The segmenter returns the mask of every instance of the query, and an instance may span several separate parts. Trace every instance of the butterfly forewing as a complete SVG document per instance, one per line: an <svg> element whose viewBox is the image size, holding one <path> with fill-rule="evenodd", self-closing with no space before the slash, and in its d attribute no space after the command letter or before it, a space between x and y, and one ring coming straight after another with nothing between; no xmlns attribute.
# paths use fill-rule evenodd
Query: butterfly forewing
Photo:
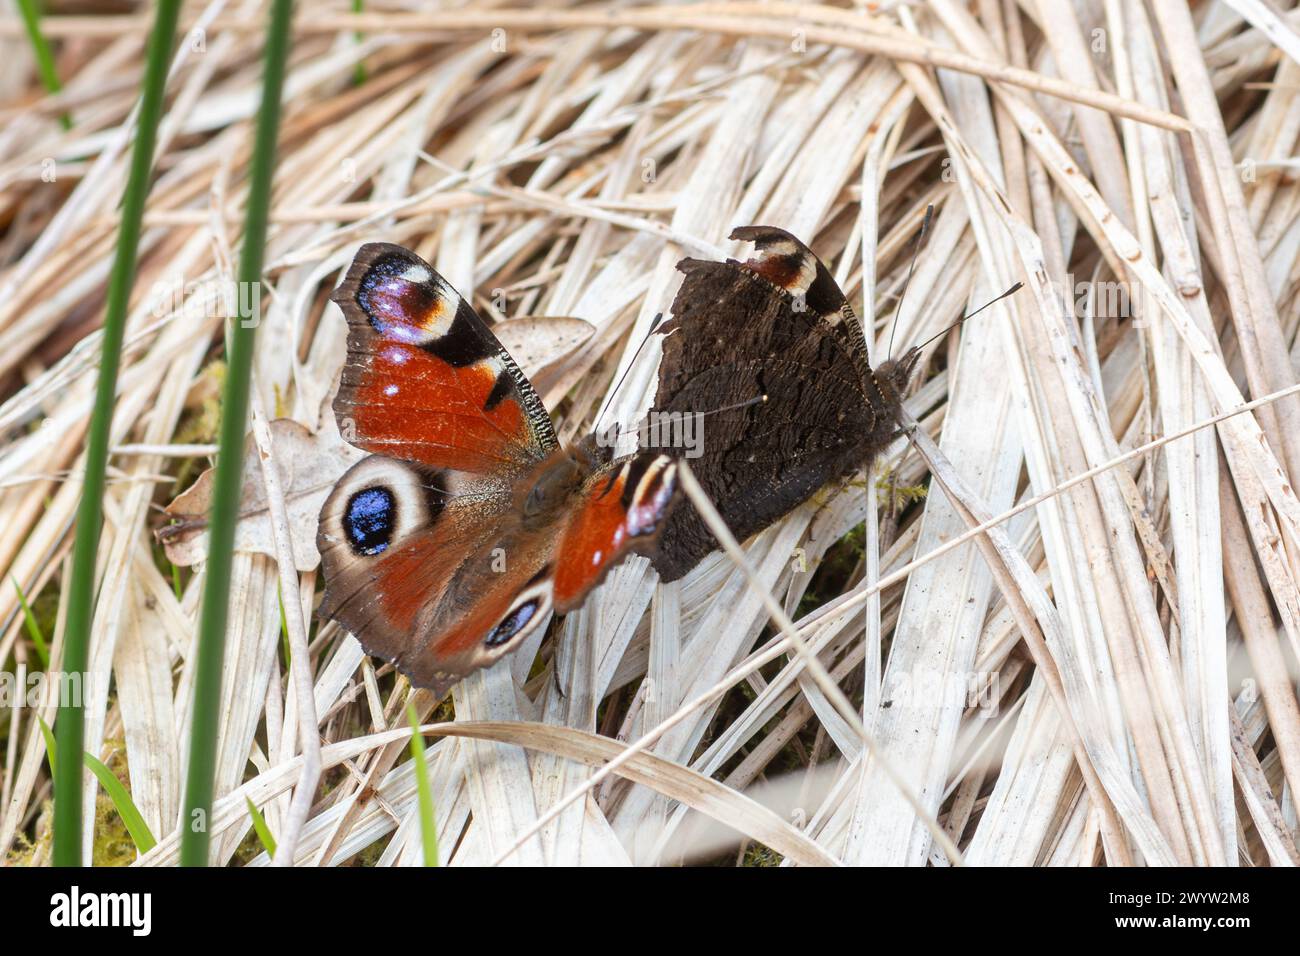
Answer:
<svg viewBox="0 0 1300 956"><path fill-rule="evenodd" d="M409 250L383 242L363 245L334 296L349 322L348 353L334 407L342 434L354 445L369 452L433 467L496 475L523 473L558 446L546 410L523 374L470 305L430 266Z"/></svg>

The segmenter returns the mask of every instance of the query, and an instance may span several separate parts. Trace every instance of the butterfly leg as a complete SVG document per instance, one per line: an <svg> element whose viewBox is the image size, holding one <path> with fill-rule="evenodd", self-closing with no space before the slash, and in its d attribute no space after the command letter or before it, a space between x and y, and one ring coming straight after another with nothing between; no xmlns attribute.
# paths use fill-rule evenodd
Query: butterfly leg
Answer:
<svg viewBox="0 0 1300 956"><path fill-rule="evenodd" d="M891 470L884 480L884 489L887 499L883 516L880 522L878 534L881 549L885 550L892 544L895 538L898 524L898 492L895 473Z"/></svg>
<svg viewBox="0 0 1300 956"><path fill-rule="evenodd" d="M553 684L555 689L561 700L566 700L568 696L563 687L560 680L558 667L552 666L552 672Z"/></svg>
<svg viewBox="0 0 1300 956"><path fill-rule="evenodd" d="M890 467L884 479L882 489L887 497L879 532L882 549L889 547L894 541L898 527L900 490L897 478L897 468ZM884 448L900 438L910 438L915 425L901 425L890 434Z"/></svg>

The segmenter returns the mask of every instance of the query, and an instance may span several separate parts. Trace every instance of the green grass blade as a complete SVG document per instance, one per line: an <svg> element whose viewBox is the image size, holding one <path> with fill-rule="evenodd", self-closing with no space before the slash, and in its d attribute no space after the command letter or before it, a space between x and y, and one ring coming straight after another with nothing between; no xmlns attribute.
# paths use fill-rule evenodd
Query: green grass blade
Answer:
<svg viewBox="0 0 1300 956"><path fill-rule="evenodd" d="M148 852L157 842L155 838L129 793L114 773L105 764L86 751L83 756L86 765L95 775L114 805L137 849L142 854Z"/></svg>
<svg viewBox="0 0 1300 956"><path fill-rule="evenodd" d="M55 765L56 761L55 757L57 746L53 733L47 722L37 714L37 719L41 729L42 734L47 751L47 756L50 768L52 782L55 778Z"/></svg>
<svg viewBox="0 0 1300 956"><path fill-rule="evenodd" d="M362 85L366 82L367 76L366 67L364 61L360 61L354 66L353 77L353 81L354 85ZM362 13L364 8L364 0L352 0L352 12L357 13ZM360 43L364 35L357 31L353 36L354 42Z"/></svg>
<svg viewBox="0 0 1300 956"><path fill-rule="evenodd" d="M292 656L282 593L277 586L277 598L279 614L280 631L284 664L286 672L290 669Z"/></svg>
<svg viewBox="0 0 1300 956"><path fill-rule="evenodd" d="M271 858L275 856L277 844L263 816L257 807L250 799L246 798L247 807L260 843Z"/></svg>
<svg viewBox="0 0 1300 956"><path fill-rule="evenodd" d="M419 720L413 705L407 702L407 717L413 732L410 744L417 780L417 792L418 808L421 830L424 865L428 867L438 867L438 850L436 821L423 737L419 732Z"/></svg>
<svg viewBox="0 0 1300 956"><path fill-rule="evenodd" d="M285 68L290 38L291 0L274 0L264 54L263 88L250 167L250 185L238 274L240 314L228 332L228 368L224 386L213 503L209 523L209 552L199 626L190 749L185 796L185 822L181 844L181 864L191 867L208 864L210 839L208 824L213 796L218 717L235 530L242 482L243 449L248 413L255 325L250 307L258 302Z"/></svg>
<svg viewBox="0 0 1300 956"><path fill-rule="evenodd" d="M45 89L52 94L60 92L62 88L51 49L40 27L40 11L36 0L16 0L30 42L40 78ZM65 113L59 119L65 130L71 128L71 118Z"/></svg>
<svg viewBox="0 0 1300 956"><path fill-rule="evenodd" d="M22 612L24 616L25 627L45 670L49 670L49 653L48 646L43 633L30 608L20 584L11 574L11 579L17 592Z"/></svg>
<svg viewBox="0 0 1300 956"><path fill-rule="evenodd" d="M55 788L52 862L58 866L79 866L82 859L82 780L80 755L84 749L84 720L81 684L88 663L90 631L94 607L96 558L102 521L102 502L119 365L129 299L136 272L138 246L168 68L180 6L179 0L159 0L153 30L149 39L138 124L123 202L115 254L109 281L102 337L102 354L86 449L84 482L77 517L70 576L62 664L63 671L75 677L81 692L60 703L56 726L60 754Z"/></svg>

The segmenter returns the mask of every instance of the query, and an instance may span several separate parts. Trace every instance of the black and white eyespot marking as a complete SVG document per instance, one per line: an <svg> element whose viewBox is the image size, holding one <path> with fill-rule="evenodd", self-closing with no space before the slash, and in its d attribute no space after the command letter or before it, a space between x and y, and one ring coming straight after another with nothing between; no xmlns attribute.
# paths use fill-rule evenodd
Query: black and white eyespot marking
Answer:
<svg viewBox="0 0 1300 956"><path fill-rule="evenodd" d="M387 549L392 540L397 520L397 500L390 488L382 485L373 485L354 492L349 498L345 506L342 523L350 548L357 554L369 556L378 555Z"/></svg>
<svg viewBox="0 0 1300 956"><path fill-rule="evenodd" d="M828 317L834 317L845 303L845 297L827 269L803 242L784 230L768 226L750 226L734 229L730 238L753 242L759 254L760 274L791 296L802 296L803 302L817 314Z"/></svg>
<svg viewBox="0 0 1300 956"><path fill-rule="evenodd" d="M439 336L449 324L446 318L459 300L458 296L432 269L406 250L393 249L374 258L357 281L355 300L373 328L381 335L413 343L420 343Z"/></svg>
<svg viewBox="0 0 1300 956"><path fill-rule="evenodd" d="M375 294L380 285L394 279L402 270L396 255L388 254L375 260L361 278L357 286L356 300L377 332L384 334L385 326L379 316Z"/></svg>
<svg viewBox="0 0 1300 956"><path fill-rule="evenodd" d="M668 455L640 456L625 465L626 480L620 502L626 511L625 527L629 536L636 538L655 534L669 510L678 491L677 464Z"/></svg>
<svg viewBox="0 0 1300 956"><path fill-rule="evenodd" d="M379 456L370 456L356 463L339 481L322 508L318 545L324 555L336 544L358 558L379 559L417 530L433 526L457 492L455 473L397 461Z"/></svg>
<svg viewBox="0 0 1300 956"><path fill-rule="evenodd" d="M486 636L484 643L489 647L497 647L507 642L522 630L537 613L540 605L540 600L535 598L513 608L509 614Z"/></svg>
<svg viewBox="0 0 1300 956"><path fill-rule="evenodd" d="M530 581L515 598L514 602L498 623L483 639L482 652L492 661L508 652L540 627L548 620L552 605L551 579L548 568L543 568Z"/></svg>
<svg viewBox="0 0 1300 956"><path fill-rule="evenodd" d="M676 465L669 463L667 459L660 459L655 462L653 469L639 485L635 497L638 502L647 501L653 501L660 498L667 487L676 481Z"/></svg>

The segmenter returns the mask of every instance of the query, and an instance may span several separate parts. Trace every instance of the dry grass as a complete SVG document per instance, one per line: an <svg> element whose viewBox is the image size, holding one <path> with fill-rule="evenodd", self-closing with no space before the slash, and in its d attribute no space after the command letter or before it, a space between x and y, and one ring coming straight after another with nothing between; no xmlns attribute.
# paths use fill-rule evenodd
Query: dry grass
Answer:
<svg viewBox="0 0 1300 956"><path fill-rule="evenodd" d="M875 357L920 341L1019 279L1027 289L933 346L908 411L920 424L866 480L828 490L731 556L719 554L670 587L636 558L545 639L458 686L427 751L444 863L761 863L1295 865L1300 718L1295 692L1300 633L1299 185L1293 173L1300 122L1300 17L1245 0L1150 4L933 0L878 12L791 3L566 6L404 13L399 2L301 12L292 56L269 243L250 437L278 467L265 476L252 458L227 654L213 831L214 862L260 865L248 800L299 864L419 865L421 846L402 679L370 663L352 637L316 620L315 507L349 459L327 404L343 358L344 321L325 299L359 242L381 238L414 247L492 318L577 315L595 327L527 322L510 333L566 438L583 434L656 313L671 303L681 255L732 255L731 226L770 222L808 239L859 307ZM154 536L165 506L209 464L222 322L209 297L231 279L258 89L260 3L188 3L189 34L173 70L120 389L88 687L86 746L120 774L158 842L140 865L175 863L203 539L173 541L180 592ZM0 658L19 679L43 666L24 626L16 581L60 654L61 588L146 22L138 16L57 15L46 20L65 90L42 95L33 66L0 79L0 434ZM53 696L31 708L11 693L0 721L0 848L13 862L46 863L49 776L38 718L53 719ZM654 392L654 361L636 364L606 420L632 421ZM86 822L97 862L130 862L110 812ZM292 797L303 772L301 722L318 724L322 788ZM893 329L910 240L929 203L937 217ZM0 24L4 56L31 63L16 19ZM190 294L160 306L157 293L180 282Z"/></svg>

